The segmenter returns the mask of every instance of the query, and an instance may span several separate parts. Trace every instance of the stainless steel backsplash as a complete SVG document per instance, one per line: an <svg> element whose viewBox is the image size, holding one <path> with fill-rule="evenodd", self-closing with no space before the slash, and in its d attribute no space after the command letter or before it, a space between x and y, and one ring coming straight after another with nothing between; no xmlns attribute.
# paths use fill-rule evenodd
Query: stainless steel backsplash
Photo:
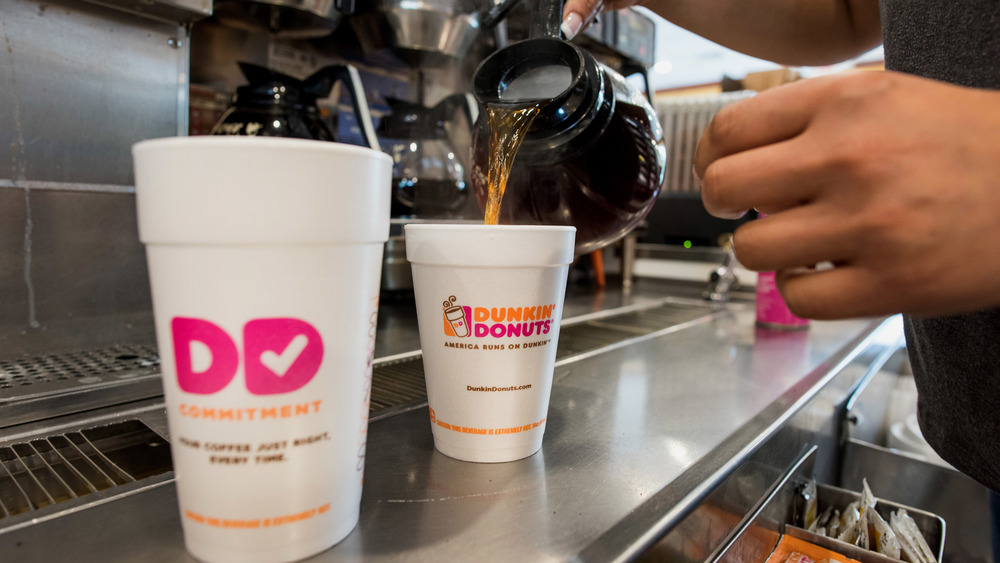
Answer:
<svg viewBox="0 0 1000 563"><path fill-rule="evenodd" d="M153 341L151 309L144 253L137 239L130 148L135 141L187 133L189 36L184 26L80 1L0 0L0 145L6 149L0 159L0 359L64 349Z"/></svg>
<svg viewBox="0 0 1000 563"><path fill-rule="evenodd" d="M341 25L337 34L314 40L280 39L263 31L223 26L211 16L213 0L0 0L0 148L0 276L0 360L118 346L155 344L151 303L143 246L138 242L130 148L138 140L189 134L189 118L202 133L215 116L190 100L192 83L199 95L210 94L213 112L244 80L236 63L247 60L302 78L325 64L350 62L359 68L375 120L389 112L386 96L433 105L449 94L469 91L472 69L491 44L488 36L466 57L450 66L417 69L406 64L387 46L364 47L350 26ZM336 118L338 141L360 143L350 106L336 91L319 105ZM462 162L467 166L469 135L462 120L452 131ZM189 117L192 105L199 120Z"/></svg>

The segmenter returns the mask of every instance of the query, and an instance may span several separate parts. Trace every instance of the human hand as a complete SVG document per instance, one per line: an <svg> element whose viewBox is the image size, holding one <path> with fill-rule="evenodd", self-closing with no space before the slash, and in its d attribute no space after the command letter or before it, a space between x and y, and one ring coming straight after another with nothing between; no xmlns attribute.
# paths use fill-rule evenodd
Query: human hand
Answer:
<svg viewBox="0 0 1000 563"><path fill-rule="evenodd" d="M641 5L646 0L565 0L563 7L563 20L561 29L567 40L571 40L596 18L602 11L622 9L634 5Z"/></svg>
<svg viewBox="0 0 1000 563"><path fill-rule="evenodd" d="M954 314L1000 305L1000 92L965 88L901 74L866 72L807 80L772 89L720 111L701 138L695 157L695 171L701 177L703 201L710 214L735 219L753 207L770 217L744 224L734 234L736 258L749 269L777 272L778 285L791 310L800 316L823 319L905 313L923 316ZM814 270L813 264L832 262L833 269Z"/></svg>

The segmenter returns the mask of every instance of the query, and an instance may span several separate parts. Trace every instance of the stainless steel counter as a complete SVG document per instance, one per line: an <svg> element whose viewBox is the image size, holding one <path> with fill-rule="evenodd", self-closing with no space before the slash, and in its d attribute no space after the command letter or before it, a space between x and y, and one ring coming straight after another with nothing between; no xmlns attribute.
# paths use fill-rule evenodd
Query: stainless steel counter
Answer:
<svg viewBox="0 0 1000 563"><path fill-rule="evenodd" d="M520 461L498 464L474 464L454 460L434 451L426 406L377 419L370 424L361 520L356 530L339 545L313 559L317 561L370 560L452 561L469 559L542 561L627 559L638 555L677 527L719 484L836 379L874 341L898 341L898 325L879 321L814 322L807 332L781 332L754 328L752 302L739 298L717 311L697 299L696 287L643 282L630 292L570 290L563 320L566 326L619 312L669 304L705 310L700 318L591 352L563 357L557 364L544 443L540 453ZM172 480L168 477L147 484L137 483L125 493L5 530L0 518L0 551L8 561L53 561L71 556L81 561L186 561ZM377 355L386 358L413 351L417 342L411 302L387 299L382 303ZM163 406L155 399L66 418L65 426L134 417L166 435ZM39 422L0 435L0 443L13 443L43 428ZM833 405L822 404L818 416L833 416ZM857 376L856 372L839 385L846 389Z"/></svg>

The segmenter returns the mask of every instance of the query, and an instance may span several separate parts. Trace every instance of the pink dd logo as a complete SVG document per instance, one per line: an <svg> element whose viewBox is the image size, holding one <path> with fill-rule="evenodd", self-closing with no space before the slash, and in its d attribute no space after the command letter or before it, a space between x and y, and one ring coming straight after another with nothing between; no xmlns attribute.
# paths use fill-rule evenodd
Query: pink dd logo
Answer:
<svg viewBox="0 0 1000 563"><path fill-rule="evenodd" d="M270 395L292 392L304 386L316 375L322 362L324 349L320 334L313 326L301 320L289 318L254 319L246 323L243 330L245 384L249 392L256 395ZM221 327L209 321L195 318L175 317L171 322L171 326L178 383L183 391L195 394L213 394L225 388L235 376L239 366L240 356L237 344ZM194 342L200 342L211 354L210 364L200 371L195 371L191 348Z"/></svg>

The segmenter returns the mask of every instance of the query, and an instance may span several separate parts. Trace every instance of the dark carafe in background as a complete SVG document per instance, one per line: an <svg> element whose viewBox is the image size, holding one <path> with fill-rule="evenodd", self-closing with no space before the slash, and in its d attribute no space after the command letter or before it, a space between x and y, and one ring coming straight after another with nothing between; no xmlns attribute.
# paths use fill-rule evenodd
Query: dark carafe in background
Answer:
<svg viewBox="0 0 1000 563"><path fill-rule="evenodd" d="M298 79L270 69L241 61L239 65L249 83L236 89L231 105L211 130L211 135L226 135L297 138L336 142L331 129L323 119L317 101L329 96L334 85L340 80L350 97L356 118L366 145L376 150L381 150L373 125L367 100L357 69L351 65L330 65L320 69L305 79Z"/></svg>

